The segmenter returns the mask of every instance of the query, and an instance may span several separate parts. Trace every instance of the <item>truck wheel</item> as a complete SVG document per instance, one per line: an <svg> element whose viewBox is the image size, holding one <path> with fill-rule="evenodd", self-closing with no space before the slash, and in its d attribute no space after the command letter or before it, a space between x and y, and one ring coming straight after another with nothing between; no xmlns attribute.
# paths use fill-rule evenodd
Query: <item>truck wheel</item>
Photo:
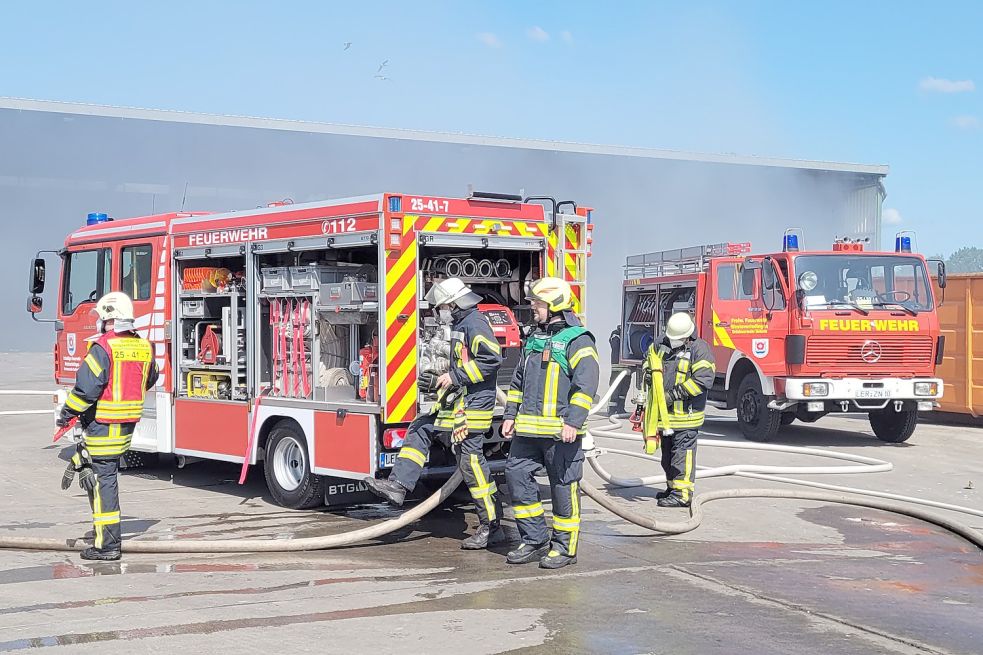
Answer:
<svg viewBox="0 0 983 655"><path fill-rule="evenodd" d="M304 435L293 424L286 422L277 425L271 432L265 449L264 472L267 485L274 500L278 505L292 509L307 509L323 505L324 501L323 479L312 473Z"/></svg>
<svg viewBox="0 0 983 655"><path fill-rule="evenodd" d="M795 421L796 417L795 413L787 412L782 412L780 422L781 426L785 426L790 425Z"/></svg>
<svg viewBox="0 0 983 655"><path fill-rule="evenodd" d="M762 392L759 380L755 374L749 374L744 377L738 389L737 402L737 408L738 422L742 432L748 440L760 442L770 441L777 433L781 423L781 412L768 408L766 399Z"/></svg>
<svg viewBox="0 0 983 655"><path fill-rule="evenodd" d="M911 437L917 425L918 417L916 410L907 410L898 412L887 409L870 412L869 419L873 432L879 440L890 443L902 443Z"/></svg>

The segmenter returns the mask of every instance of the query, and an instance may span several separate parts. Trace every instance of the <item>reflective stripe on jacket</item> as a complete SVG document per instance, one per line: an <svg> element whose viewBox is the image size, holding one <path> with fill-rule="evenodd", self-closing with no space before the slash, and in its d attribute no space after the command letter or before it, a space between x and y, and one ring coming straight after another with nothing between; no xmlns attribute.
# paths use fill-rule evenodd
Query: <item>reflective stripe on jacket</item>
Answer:
<svg viewBox="0 0 983 655"><path fill-rule="evenodd" d="M501 347L495 336L488 318L476 308L455 311L451 331L451 367L449 373L455 385L465 389L463 406L469 433L483 433L491 429L496 395L498 372L503 360ZM441 392L438 396L438 413L435 426L440 431L450 431L454 429L454 416L457 403L443 403L445 394Z"/></svg>
<svg viewBox="0 0 983 655"><path fill-rule="evenodd" d="M651 346L647 352L645 368L650 371L661 365L664 388L667 394L674 390L683 398L672 403L668 408L668 416L669 426L674 429L697 428L703 425L708 392L715 380L715 361L710 347L704 340L696 338L689 341L680 348L675 350L670 349L667 341Z"/></svg>
<svg viewBox="0 0 983 655"><path fill-rule="evenodd" d="M141 418L146 390L156 384L159 373L153 357L153 349L149 342L133 333L106 333L93 343L77 372L75 386L69 394L62 412L64 416L82 416L83 423L88 424L94 421L100 424L111 425L137 422ZM106 452L99 452L104 456L121 454L128 450L131 430L125 430L114 435L102 435L98 438L113 437L102 446L107 446Z"/></svg>
<svg viewBox="0 0 983 655"><path fill-rule="evenodd" d="M509 390L505 418L515 420L515 433L521 436L553 438L559 436L564 424L576 428L579 434L586 434L586 421L598 386L599 364L594 337L588 332L580 332L565 345L561 364L551 344L540 351L524 349L523 360L516 370ZM545 339L548 344L551 338L558 336L568 327L564 322L550 324L546 331L540 330L530 338L537 340Z"/></svg>

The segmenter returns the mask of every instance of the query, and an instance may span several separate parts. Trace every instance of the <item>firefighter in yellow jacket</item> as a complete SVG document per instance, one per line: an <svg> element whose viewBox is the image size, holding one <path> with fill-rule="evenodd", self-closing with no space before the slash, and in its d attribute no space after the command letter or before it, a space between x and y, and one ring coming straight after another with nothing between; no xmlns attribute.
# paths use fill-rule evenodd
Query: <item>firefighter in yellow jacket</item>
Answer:
<svg viewBox="0 0 983 655"><path fill-rule="evenodd" d="M63 479L63 488L67 488L77 472L81 486L88 492L93 516L94 544L81 553L82 559L112 561L121 558L121 538L118 475L121 456L128 450L137 422L141 419L146 391L156 384L158 373L151 344L135 332L132 300L122 292L112 292L101 298L93 311L97 316L98 334L77 372L75 386L68 396L56 423L63 427L77 416L84 430L84 439L78 446Z"/></svg>
<svg viewBox="0 0 983 655"><path fill-rule="evenodd" d="M670 316L663 339L649 347L644 368L644 381L646 388L644 432L647 444L655 443L651 440L661 436L661 462L667 478L667 489L657 495L659 507L689 507L695 487L697 436L704 422L708 391L715 381L715 363L711 348L705 341L695 336L695 324L688 313L677 313Z"/></svg>

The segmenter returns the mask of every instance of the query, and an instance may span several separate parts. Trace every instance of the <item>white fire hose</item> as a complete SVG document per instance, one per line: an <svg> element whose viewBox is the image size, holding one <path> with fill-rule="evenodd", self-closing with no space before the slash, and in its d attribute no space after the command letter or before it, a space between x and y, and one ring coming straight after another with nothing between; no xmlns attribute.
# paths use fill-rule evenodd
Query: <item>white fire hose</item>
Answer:
<svg viewBox="0 0 983 655"><path fill-rule="evenodd" d="M764 498L806 500L859 506L901 514L928 522L956 533L983 550L983 534L967 525L912 506L921 505L982 517L983 510L883 492L782 477L791 474L853 474L892 471L893 465L886 461L847 453L810 448L705 439L699 439L699 446L819 456L853 463L853 465L829 466L773 466L740 464L711 468L697 466L696 478L706 478L730 475L811 487L829 491L815 492L769 489L733 489L695 494L692 499L689 518L684 521L668 521L647 517L627 509L588 483L582 483L583 490L591 499L623 519L647 529L664 534L680 534L697 529L703 520L703 505L716 500L740 498ZM649 486L666 482L665 474L639 478L619 478L607 471L597 459L606 453L635 457L659 463L659 458L637 451L597 448L593 442L594 437L598 437L642 443L642 436L615 431L624 425L620 419L608 419L610 429L591 429L585 445L589 465L606 483L621 487ZM594 415L609 402L611 395L628 374L626 370L620 374L589 414Z"/></svg>
<svg viewBox="0 0 983 655"><path fill-rule="evenodd" d="M922 520L951 531L983 549L983 535L966 525L911 506L915 503L983 517L979 510L890 494L779 477L778 473L865 473L891 470L892 465L882 460L808 448L701 440L701 446L722 447L816 455L852 462L853 465L829 467L787 467L740 465L698 469L697 477L732 475L831 489L842 493L762 489L735 489L697 494L692 499L689 519L684 521L668 521L647 517L626 509L620 504L588 483L582 482L583 491L597 503L623 519L650 530L665 534L678 534L696 529L703 520L703 505L712 501L733 498L776 498L838 503L893 512ZM151 540L128 539L123 549L128 553L229 553L309 551L345 547L381 537L409 526L437 507L452 494L463 478L457 469L440 489L424 501L397 517L344 533L295 539ZM603 429L589 431L585 442L590 466L604 481L617 486L638 486L663 482L666 477L658 475L640 479L618 479L599 465L598 456L604 453L621 454L652 460L656 458L629 451L598 449L593 443L593 437L635 440L631 435ZM77 551L89 546L81 539L70 539L0 536L0 548L51 551ZM593 415L608 403L612 394L627 374L623 372L591 411ZM498 400L502 403L504 394L499 389ZM609 426L620 427L621 423L614 420Z"/></svg>

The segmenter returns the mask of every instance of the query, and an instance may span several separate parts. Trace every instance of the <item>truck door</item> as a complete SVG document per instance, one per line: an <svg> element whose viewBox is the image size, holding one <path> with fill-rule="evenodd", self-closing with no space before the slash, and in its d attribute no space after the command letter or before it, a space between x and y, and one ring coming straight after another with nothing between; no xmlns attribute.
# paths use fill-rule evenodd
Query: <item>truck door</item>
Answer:
<svg viewBox="0 0 983 655"><path fill-rule="evenodd" d="M91 312L97 300L110 290L112 281L113 257L111 248L95 246L82 246L67 252L63 257L61 289L59 300L59 319L64 323L56 337L56 376L60 384L73 384L76 373L87 352L87 338L95 334L96 318Z"/></svg>
<svg viewBox="0 0 983 655"><path fill-rule="evenodd" d="M710 309L703 317L703 334L712 345L719 372L726 372L736 350L751 359L767 374L774 374L784 360L784 343L788 328L786 298L778 268L771 259L760 260L763 267L771 267L774 284L773 288L762 288L762 268L745 269L743 258L716 258L711 263L711 274L708 284L708 292L711 296Z"/></svg>
<svg viewBox="0 0 983 655"><path fill-rule="evenodd" d="M160 251L163 245L162 238L144 237L115 243L113 256L119 264L115 273L114 288L127 294L133 300L135 323L138 333L152 342L156 361L160 374L157 385L157 391L168 389L166 385L167 358L164 329L164 314L165 292L164 266L160 259ZM133 442L135 448L151 452L159 449L157 422L157 394L152 390L147 393L145 401L144 419L137 427ZM161 411L169 412L169 405Z"/></svg>

